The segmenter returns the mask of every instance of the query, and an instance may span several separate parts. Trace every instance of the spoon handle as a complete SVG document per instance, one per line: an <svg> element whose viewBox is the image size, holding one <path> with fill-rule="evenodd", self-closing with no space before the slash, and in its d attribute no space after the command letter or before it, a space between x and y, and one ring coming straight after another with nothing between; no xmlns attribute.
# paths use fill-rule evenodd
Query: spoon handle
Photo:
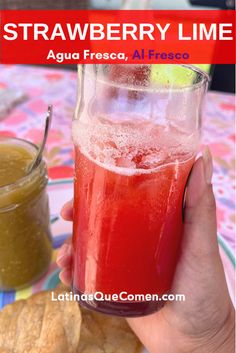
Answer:
<svg viewBox="0 0 236 353"><path fill-rule="evenodd" d="M44 150L48 135L49 130L51 125L52 115L52 110L53 112L52 105L49 105L48 107L47 114L45 122L45 126L43 140L40 146L37 154L34 160L31 164L28 173L29 173L35 168L39 165L42 159L42 155Z"/></svg>

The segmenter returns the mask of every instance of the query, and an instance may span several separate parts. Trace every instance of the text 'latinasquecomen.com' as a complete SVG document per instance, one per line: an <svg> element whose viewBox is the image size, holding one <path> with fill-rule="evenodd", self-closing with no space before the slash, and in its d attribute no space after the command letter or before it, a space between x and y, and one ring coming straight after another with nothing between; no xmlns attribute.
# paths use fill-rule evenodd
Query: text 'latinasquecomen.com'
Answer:
<svg viewBox="0 0 236 353"><path fill-rule="evenodd" d="M185 294L171 294L171 293L159 295L157 294L133 294L123 291L118 294L106 294L100 291L96 292L92 294L91 293L75 294L72 292L63 293L59 293L52 291L51 294L51 300L54 301L96 301L100 302L104 301L123 302L146 302L151 301L149 302L158 301L177 301L181 302L185 301Z"/></svg>

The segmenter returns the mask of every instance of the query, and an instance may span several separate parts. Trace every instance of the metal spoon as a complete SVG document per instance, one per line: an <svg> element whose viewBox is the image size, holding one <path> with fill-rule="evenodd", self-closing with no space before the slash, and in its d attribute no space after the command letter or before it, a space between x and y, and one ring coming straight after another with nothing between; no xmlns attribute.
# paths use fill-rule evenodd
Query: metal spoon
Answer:
<svg viewBox="0 0 236 353"><path fill-rule="evenodd" d="M42 159L42 155L45 147L51 123L52 117L52 105L49 105L48 107L47 114L45 122L45 126L43 139L41 144L35 157L32 163L29 165L27 173L31 173L33 169L35 169L40 163Z"/></svg>

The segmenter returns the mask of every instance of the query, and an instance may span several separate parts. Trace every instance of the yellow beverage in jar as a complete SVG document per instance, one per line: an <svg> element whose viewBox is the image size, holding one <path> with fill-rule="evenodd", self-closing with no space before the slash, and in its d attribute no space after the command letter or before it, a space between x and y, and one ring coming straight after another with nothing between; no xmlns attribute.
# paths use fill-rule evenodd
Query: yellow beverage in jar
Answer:
<svg viewBox="0 0 236 353"><path fill-rule="evenodd" d="M47 169L44 161L30 173L28 173L28 166L32 161L37 151L37 146L23 140L10 138L1 138L0 141L0 246L0 290L7 290L17 289L29 285L41 277L47 270L51 260L52 248L49 213L48 198L46 191L47 179Z"/></svg>

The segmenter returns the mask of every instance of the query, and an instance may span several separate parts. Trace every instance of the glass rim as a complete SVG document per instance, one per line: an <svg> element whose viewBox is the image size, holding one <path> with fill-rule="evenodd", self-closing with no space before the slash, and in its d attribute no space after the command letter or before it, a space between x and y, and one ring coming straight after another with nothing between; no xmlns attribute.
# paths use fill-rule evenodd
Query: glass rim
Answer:
<svg viewBox="0 0 236 353"><path fill-rule="evenodd" d="M109 86L117 88L122 88L133 91L148 92L152 93L156 92L179 91L179 92L184 91L192 91L196 89L205 85L206 85L206 91L210 82L210 76L204 71L197 67L193 65L187 64L118 64L124 66L131 66L158 65L169 66L182 67L195 73L201 76L201 80L199 82L191 84L186 84L181 87L167 86L169 87L161 86L148 87L142 86L136 86L128 84L127 85L123 84L117 84L113 82L108 80L104 80L99 77L97 79L98 82L103 83ZM117 64L79 64L78 67L82 67L82 72L87 65L91 66L92 65L100 66L104 65L111 66L117 66ZM87 72L88 75L93 74Z"/></svg>
<svg viewBox="0 0 236 353"><path fill-rule="evenodd" d="M6 189L6 192L9 191L14 188L19 186L20 184L25 183L28 178L32 176L32 174L38 170L41 167L42 163L46 163L42 159L38 166L35 168L28 174L20 178L14 182L1 186L0 187L0 192L3 193ZM0 144L4 141L17 141L29 146L33 147L33 149L35 150L36 154L39 148L37 145L27 140L20 138L8 136L0 136Z"/></svg>

